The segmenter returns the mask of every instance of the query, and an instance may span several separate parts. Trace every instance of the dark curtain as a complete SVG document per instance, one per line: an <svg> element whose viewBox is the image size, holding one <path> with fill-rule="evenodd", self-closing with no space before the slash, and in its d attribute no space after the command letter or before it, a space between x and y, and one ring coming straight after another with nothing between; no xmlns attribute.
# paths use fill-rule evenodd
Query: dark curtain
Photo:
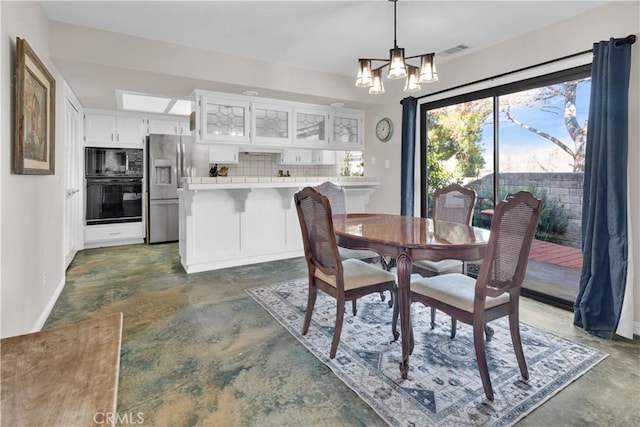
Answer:
<svg viewBox="0 0 640 427"><path fill-rule="evenodd" d="M583 265L581 273L579 291L574 307L574 324L583 328L592 335L604 338L612 338L619 322L624 297L627 269L628 232L627 227L627 163L628 141L628 98L631 46L626 39L611 39L594 44L589 121L585 158L582 222L582 245Z"/></svg>
<svg viewBox="0 0 640 427"><path fill-rule="evenodd" d="M402 119L402 126L401 163L401 215L406 216L413 216L414 212L414 181L415 149L417 99L413 97L406 97L400 102L403 108Z"/></svg>

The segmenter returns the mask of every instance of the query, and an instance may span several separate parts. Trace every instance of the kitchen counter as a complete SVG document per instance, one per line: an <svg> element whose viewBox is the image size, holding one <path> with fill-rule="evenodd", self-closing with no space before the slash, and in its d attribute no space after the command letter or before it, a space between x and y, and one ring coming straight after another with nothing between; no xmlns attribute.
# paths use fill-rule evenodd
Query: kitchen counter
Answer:
<svg viewBox="0 0 640 427"><path fill-rule="evenodd" d="M326 181L330 181L347 188L351 187L366 186L366 187L377 186L380 184L379 179L366 177L191 177L187 178L182 178L183 187L189 190L209 189L260 188L280 188L314 186Z"/></svg>
<svg viewBox="0 0 640 427"><path fill-rule="evenodd" d="M328 180L346 188L348 213L365 212L371 194L380 184L378 179L365 177L192 177L182 179L183 186L179 191L179 246L181 262L186 272L191 273L295 257L304 255L299 223L293 200L294 194L304 187L317 185Z"/></svg>

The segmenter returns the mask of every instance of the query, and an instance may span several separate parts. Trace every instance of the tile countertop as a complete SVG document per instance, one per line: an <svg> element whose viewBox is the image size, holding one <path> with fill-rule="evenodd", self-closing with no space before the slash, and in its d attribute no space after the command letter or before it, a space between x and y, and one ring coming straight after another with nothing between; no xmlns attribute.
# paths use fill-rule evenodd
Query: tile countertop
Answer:
<svg viewBox="0 0 640 427"><path fill-rule="evenodd" d="M373 177L190 177L186 178L182 178L183 188L187 190L221 189L242 188L264 188L303 187L309 185L317 185L326 181L330 181L346 187L356 186L376 186L380 185L380 179Z"/></svg>

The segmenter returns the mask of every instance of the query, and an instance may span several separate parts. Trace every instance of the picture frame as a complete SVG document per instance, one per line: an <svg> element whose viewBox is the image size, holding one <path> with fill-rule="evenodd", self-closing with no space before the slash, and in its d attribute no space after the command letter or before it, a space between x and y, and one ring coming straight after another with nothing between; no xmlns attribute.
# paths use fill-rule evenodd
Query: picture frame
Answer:
<svg viewBox="0 0 640 427"><path fill-rule="evenodd" d="M15 112L14 165L15 174L38 175L55 175L55 80L37 56L26 40L16 37L16 77Z"/></svg>

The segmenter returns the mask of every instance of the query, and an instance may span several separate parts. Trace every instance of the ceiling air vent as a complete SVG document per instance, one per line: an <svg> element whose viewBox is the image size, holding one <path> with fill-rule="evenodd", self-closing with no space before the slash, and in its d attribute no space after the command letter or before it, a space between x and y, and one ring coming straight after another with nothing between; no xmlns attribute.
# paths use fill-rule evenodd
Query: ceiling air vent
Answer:
<svg viewBox="0 0 640 427"><path fill-rule="evenodd" d="M455 54L459 52L470 48L470 46L462 44L455 46L442 51L437 53L438 56L445 57Z"/></svg>

